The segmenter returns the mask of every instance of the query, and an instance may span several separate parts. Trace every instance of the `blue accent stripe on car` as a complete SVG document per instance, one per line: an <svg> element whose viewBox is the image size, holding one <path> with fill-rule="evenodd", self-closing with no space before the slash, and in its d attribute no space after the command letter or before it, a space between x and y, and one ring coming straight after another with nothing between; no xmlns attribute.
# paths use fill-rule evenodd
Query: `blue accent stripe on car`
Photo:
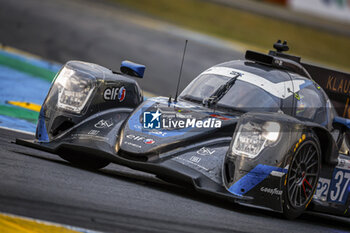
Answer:
<svg viewBox="0 0 350 233"><path fill-rule="evenodd" d="M338 123L345 126L349 129L350 129L350 119L344 118L337 116L333 119L333 123Z"/></svg>
<svg viewBox="0 0 350 233"><path fill-rule="evenodd" d="M135 63L130 61L124 60L126 61L122 61L120 70L123 72L126 72L130 70L134 73L134 76L136 76L140 78L144 78L143 77L146 67L144 65Z"/></svg>
<svg viewBox="0 0 350 233"><path fill-rule="evenodd" d="M244 195L245 194L264 180L269 176L272 171L275 171L287 173L287 169L267 165L259 164L239 180L232 185L228 190L233 194L240 196Z"/></svg>
<svg viewBox="0 0 350 233"><path fill-rule="evenodd" d="M45 116L43 108L42 108L39 114L39 116L37 128L37 136L39 141L42 142L49 142L49 139L46 127L45 120Z"/></svg>
<svg viewBox="0 0 350 233"><path fill-rule="evenodd" d="M313 84L313 82L309 80L306 80L304 83L299 86L300 90L302 90L304 88L309 86Z"/></svg>
<svg viewBox="0 0 350 233"><path fill-rule="evenodd" d="M128 121L129 127L132 130L141 132L142 126L142 125L139 119L144 110L145 109L151 106L155 103L155 102L151 100L147 100L147 102L143 104L141 108L136 112L132 114Z"/></svg>

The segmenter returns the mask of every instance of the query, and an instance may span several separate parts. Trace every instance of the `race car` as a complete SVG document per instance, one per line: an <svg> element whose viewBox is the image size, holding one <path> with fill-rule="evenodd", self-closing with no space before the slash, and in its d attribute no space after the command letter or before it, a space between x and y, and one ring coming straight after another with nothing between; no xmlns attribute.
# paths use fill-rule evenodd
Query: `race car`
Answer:
<svg viewBox="0 0 350 233"><path fill-rule="evenodd" d="M189 84L177 98L159 97L144 99L141 89L134 78L142 78L146 67L129 61L122 62L120 72L115 72L96 64L77 61L68 61L57 74L40 111L35 140L16 139L16 143L54 153L75 165L93 169L103 168L111 162L154 174L165 181L192 187L196 190L220 198L226 198L238 203L283 213L289 219L296 218L307 209L338 215L349 216L350 198L350 160L348 147L350 122L347 118L349 110L347 93L350 83L350 74L302 63L300 57L287 54L288 46L286 42L277 41L274 45L275 50L265 54L247 50L244 60L231 61L216 65L204 71Z"/></svg>

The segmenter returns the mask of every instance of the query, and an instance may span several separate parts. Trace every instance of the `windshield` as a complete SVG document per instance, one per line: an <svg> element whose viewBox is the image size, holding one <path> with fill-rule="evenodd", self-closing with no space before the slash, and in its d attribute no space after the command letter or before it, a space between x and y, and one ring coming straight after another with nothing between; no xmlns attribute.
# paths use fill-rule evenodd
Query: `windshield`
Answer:
<svg viewBox="0 0 350 233"><path fill-rule="evenodd" d="M216 103L214 107L221 107L227 109L237 110L245 112L254 111L276 112L280 110L281 102L279 98L272 95L256 85L237 79L234 83L221 99ZM202 74L189 84L181 94L180 97L189 101L202 102L213 95L219 87L230 81L231 77L213 74Z"/></svg>

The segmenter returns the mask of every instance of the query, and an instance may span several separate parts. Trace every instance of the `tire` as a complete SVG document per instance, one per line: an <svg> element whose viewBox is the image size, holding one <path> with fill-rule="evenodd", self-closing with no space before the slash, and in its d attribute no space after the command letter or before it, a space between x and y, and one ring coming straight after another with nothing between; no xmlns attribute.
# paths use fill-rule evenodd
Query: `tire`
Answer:
<svg viewBox="0 0 350 233"><path fill-rule="evenodd" d="M73 153L69 155L61 153L59 153L59 156L65 160L66 160L71 163L75 166L80 167L86 169L97 170L107 166L110 162L110 161L102 159L87 155L77 154Z"/></svg>
<svg viewBox="0 0 350 233"><path fill-rule="evenodd" d="M319 140L314 133L309 133L299 145L293 155L292 160L289 166L288 173L285 182L283 200L283 214L288 219L292 219L296 218L302 214L308 206L312 199L317 186L320 172L321 162L321 153Z"/></svg>

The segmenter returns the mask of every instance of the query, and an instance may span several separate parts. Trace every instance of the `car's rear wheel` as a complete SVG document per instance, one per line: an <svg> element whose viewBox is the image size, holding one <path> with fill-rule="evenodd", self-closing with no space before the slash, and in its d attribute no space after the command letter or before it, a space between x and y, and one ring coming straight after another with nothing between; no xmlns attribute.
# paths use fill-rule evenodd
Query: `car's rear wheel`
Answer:
<svg viewBox="0 0 350 233"><path fill-rule="evenodd" d="M305 134L305 139L298 145L291 162L289 167L288 172L285 183L284 194L284 216L289 219L293 219L297 217L302 214L312 200L314 193L316 189L319 177L321 162L321 154L320 145L318 139L315 135L311 134L307 137Z"/></svg>

